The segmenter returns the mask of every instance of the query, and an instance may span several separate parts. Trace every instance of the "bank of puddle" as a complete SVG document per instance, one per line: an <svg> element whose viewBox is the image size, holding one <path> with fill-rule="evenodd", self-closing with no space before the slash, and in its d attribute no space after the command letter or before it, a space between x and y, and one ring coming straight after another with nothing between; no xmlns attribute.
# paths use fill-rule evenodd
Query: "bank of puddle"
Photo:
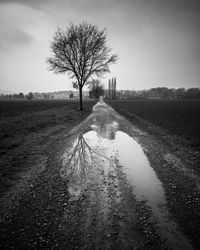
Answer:
<svg viewBox="0 0 200 250"><path fill-rule="evenodd" d="M117 165L121 166L121 170L125 175L128 182L132 187L134 195L139 202L144 201L151 210L152 212L152 223L156 224L156 229L162 240L172 249L193 249L188 241L179 230L177 225L170 217L167 207L165 193L163 187L154 170L151 166L140 144L126 133L117 129L119 124L115 121L111 121L108 123L99 123L94 117L90 126L92 129L78 136L75 140L72 147L64 156L64 162L62 172L62 176L67 178L69 181L69 185L68 190L72 197L78 198L87 186L88 182L92 181L91 172L100 166L104 165L104 171L108 170L109 166L117 163Z"/></svg>

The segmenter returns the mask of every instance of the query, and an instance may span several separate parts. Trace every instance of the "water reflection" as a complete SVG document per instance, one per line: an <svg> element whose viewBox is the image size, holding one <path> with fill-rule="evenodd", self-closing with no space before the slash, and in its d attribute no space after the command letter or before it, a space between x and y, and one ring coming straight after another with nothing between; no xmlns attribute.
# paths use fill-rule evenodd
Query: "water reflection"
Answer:
<svg viewBox="0 0 200 250"><path fill-rule="evenodd" d="M119 162L123 167L123 171L124 171L129 182L133 186L134 193L139 201L145 201L151 209L153 214L152 218L157 225L158 231L162 238L166 239L169 246L173 249L193 249L190 244L180 232L179 232L177 224L172 220L170 219L170 215L167 208L165 193L162 184L150 164L140 145L131 137L125 133L118 131L116 133L115 142L118 154L118 158Z"/></svg>
<svg viewBox="0 0 200 250"><path fill-rule="evenodd" d="M118 123L114 121L111 123L102 122L102 119L101 121L100 119L101 122L98 122L98 118L94 118L94 124L91 125L91 128L97 133L98 137L106 138L110 140L114 140L115 136L115 133L117 129L118 125Z"/></svg>
<svg viewBox="0 0 200 250"><path fill-rule="evenodd" d="M63 159L63 166L61 170L61 176L65 178L69 181L68 188L69 193L74 197L74 198L79 196L84 189L87 183L90 181L91 177L91 171L93 167L94 167L96 162L101 160L101 158L108 159L96 149L90 146L91 140L91 131L83 135L83 134L79 135L79 137L75 140L73 145L70 151L65 153Z"/></svg>
<svg viewBox="0 0 200 250"><path fill-rule="evenodd" d="M90 126L91 130L85 133L80 133L78 137L74 141L72 146L63 156L63 165L61 171L61 176L69 181L68 190L72 197L72 199L77 199L86 187L88 183L94 179L95 171L97 170L97 166L101 163L105 164L105 160L109 165L110 159L108 155L110 141L114 140L118 124L116 121L111 121L110 117L101 112L96 112L95 117L92 117Z"/></svg>
<svg viewBox="0 0 200 250"><path fill-rule="evenodd" d="M127 134L119 130L116 134L115 143L118 154L119 163L123 166L123 170L126 174L127 178L134 188L135 194L139 200L147 200L150 206L158 205L163 202L165 198L164 195L164 191L161 183L157 177L155 173L141 147L134 139Z"/></svg>

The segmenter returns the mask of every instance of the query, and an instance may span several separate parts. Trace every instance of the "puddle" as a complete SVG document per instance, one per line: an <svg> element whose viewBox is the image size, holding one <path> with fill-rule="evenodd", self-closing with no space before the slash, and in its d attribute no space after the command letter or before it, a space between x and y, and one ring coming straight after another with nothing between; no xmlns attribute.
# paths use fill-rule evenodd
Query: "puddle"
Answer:
<svg viewBox="0 0 200 250"><path fill-rule="evenodd" d="M138 201L145 201L152 211L152 219L156 224L158 232L162 239L166 241L168 246L169 246L173 249L193 249L187 240L179 231L177 224L170 219L170 215L167 209L165 195L163 187L155 172L151 166L140 144L134 139L124 132L119 130L127 120L117 117L117 113L104 103L100 102L100 105L95 105L93 109L93 113L89 118L87 122L87 130L89 125L91 130L80 135L75 140L70 150L66 152L63 158L63 166L61 175L69 180L69 192L74 199L78 199L81 193L87 188L89 184L95 181L95 178L99 178L99 170L108 171L110 166L118 162L122 167L121 169L124 173L130 185L132 186L134 195Z"/></svg>
<svg viewBox="0 0 200 250"><path fill-rule="evenodd" d="M170 219L170 215L167 209L165 195L163 187L155 172L151 166L141 146L135 140L125 133L120 131L116 132L115 142L118 154L117 158L124 171L129 182L133 186L134 193L139 201L145 201L152 211L153 215L152 219L157 223L158 231L162 238L166 240L169 246L173 249L193 249L190 244L180 232L179 232L177 224Z"/></svg>
<svg viewBox="0 0 200 250"><path fill-rule="evenodd" d="M102 170L106 172L110 169L109 168L114 161L111 160L113 154L112 153L113 150L111 146L114 132L112 131L116 130L117 123L113 122L108 125L108 131L103 128L99 130L96 124L91 125L92 130L84 134L79 135L79 137L75 139L72 146L63 156L63 166L61 170L61 176L69 181L68 190L72 197L72 199L78 199L81 194L88 185L92 182L94 182L94 180Z"/></svg>

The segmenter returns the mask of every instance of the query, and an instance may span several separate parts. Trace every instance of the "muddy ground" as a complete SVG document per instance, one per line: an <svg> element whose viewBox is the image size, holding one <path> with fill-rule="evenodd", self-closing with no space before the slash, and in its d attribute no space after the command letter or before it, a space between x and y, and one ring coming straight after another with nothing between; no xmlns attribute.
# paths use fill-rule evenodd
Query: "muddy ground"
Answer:
<svg viewBox="0 0 200 250"><path fill-rule="evenodd" d="M151 124L131 115L123 110L118 110L121 116L104 103L97 104L89 117L80 124L72 129L63 124L54 134L43 134L43 140L32 140L32 146L24 144L24 150L28 151L34 148L35 152L24 160L22 151L18 149L11 153L12 162L29 165L28 170L21 173L12 188L7 189L1 197L1 239L0 248L5 249L200 249L200 194L198 160L197 154L190 149L185 148L176 138L171 137ZM3 158L5 165L9 163L9 159ZM54 130L55 126L48 129ZM85 114L80 120L84 119Z"/></svg>

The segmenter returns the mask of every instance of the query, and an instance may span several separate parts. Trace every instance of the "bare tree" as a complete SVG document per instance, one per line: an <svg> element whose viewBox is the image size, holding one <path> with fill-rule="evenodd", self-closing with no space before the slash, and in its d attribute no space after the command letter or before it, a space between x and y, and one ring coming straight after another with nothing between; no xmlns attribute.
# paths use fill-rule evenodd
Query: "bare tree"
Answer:
<svg viewBox="0 0 200 250"><path fill-rule="evenodd" d="M93 79L88 83L90 91L89 92L90 97L93 97L97 99L100 97L98 96L103 96L104 94L104 86L99 79Z"/></svg>
<svg viewBox="0 0 200 250"><path fill-rule="evenodd" d="M71 24L64 29L58 28L56 32L50 45L52 54L47 60L47 62L49 65L49 70L53 71L56 73L68 73L69 77L75 79L75 83L74 81L72 86L79 89L80 110L83 110L82 99L82 90L83 86L87 83L92 75L97 75L95 76L100 77L109 71L109 65L116 62L117 58L117 55L111 53L111 47L107 45L107 38L106 29L99 30L97 26L92 24L88 24L87 22L83 22L78 25Z"/></svg>
<svg viewBox="0 0 200 250"><path fill-rule="evenodd" d="M33 98L34 97L32 92L29 92L26 96L26 97L28 100L32 100Z"/></svg>

